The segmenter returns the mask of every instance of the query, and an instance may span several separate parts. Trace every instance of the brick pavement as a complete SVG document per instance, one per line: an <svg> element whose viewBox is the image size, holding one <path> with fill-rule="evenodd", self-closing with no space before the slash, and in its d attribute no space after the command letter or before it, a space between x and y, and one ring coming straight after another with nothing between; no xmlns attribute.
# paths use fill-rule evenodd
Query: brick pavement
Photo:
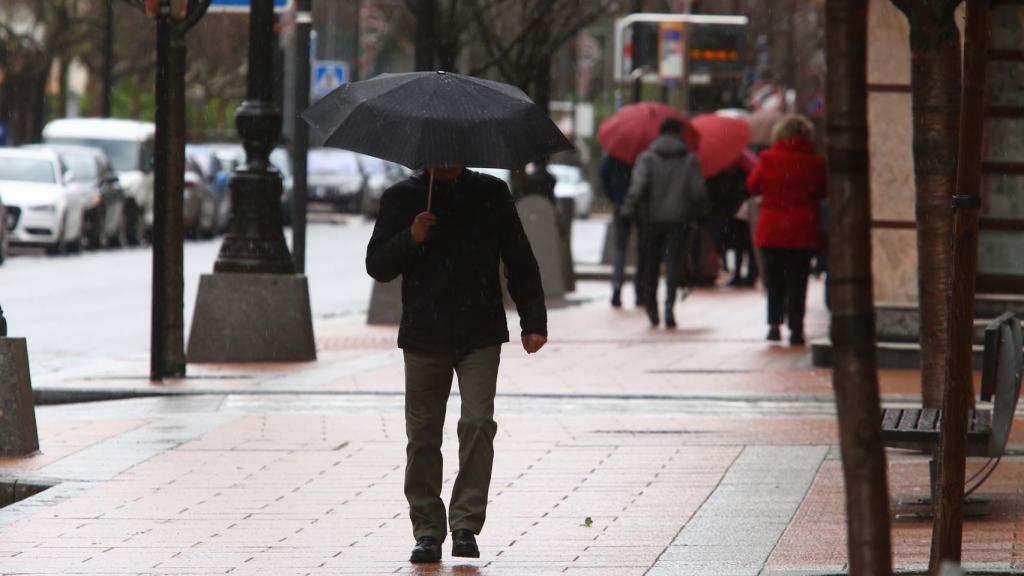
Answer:
<svg viewBox="0 0 1024 576"><path fill-rule="evenodd" d="M393 350L394 329L368 329L353 320L317 326L322 359L314 365L208 367L192 370L203 377L170 384L175 391L205 394L40 407L41 455L0 461L0 476L52 479L58 486L0 511L0 574L150 574L201 575L411 574L506 575L831 574L845 566L843 499L828 372L808 368L806 351L762 342L761 298L753 291L698 291L677 310L682 330L651 331L637 310L612 311L600 300L551 313L552 346L533 358L510 346L505 350L497 409L499 426L489 520L480 539L483 557L477 561L446 558L441 566L413 567L406 562L411 539L401 487L404 456L400 359ZM980 493L992 513L968 522L964 558L974 567L1006 570L1021 567L1023 460L1011 454ZM45 386L148 387L130 376L136 361L128 358L84 373L44 376ZM920 566L927 558L929 522L910 517L894 523L894 557L902 567ZM895 451L889 455L892 493L903 500L920 496L928 483L925 459ZM888 399L902 401L914 397L914 373L885 372L881 380ZM446 429L445 458L455 462L454 417ZM824 331L824 313L816 308L810 323L810 335ZM1024 439L1020 425L1010 440L1016 448ZM455 470L447 467L445 487L449 491Z"/></svg>

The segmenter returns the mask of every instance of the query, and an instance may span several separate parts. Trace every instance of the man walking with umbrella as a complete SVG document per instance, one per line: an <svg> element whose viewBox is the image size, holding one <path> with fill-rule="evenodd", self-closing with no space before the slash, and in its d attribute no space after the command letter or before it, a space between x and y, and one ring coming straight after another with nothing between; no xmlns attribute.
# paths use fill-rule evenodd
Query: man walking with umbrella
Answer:
<svg viewBox="0 0 1024 576"><path fill-rule="evenodd" d="M405 487L416 544L409 559L413 562L439 562L442 543L451 528L453 557L479 557L475 536L484 527L496 429L493 412L501 345L509 340L499 274L503 262L509 290L519 312L522 346L529 355L542 349L547 339L546 311L539 270L507 186L499 179L467 170L464 166L518 169L533 160L573 146L549 119L518 87L442 71L385 75L341 86L302 114L320 134L326 144L385 158L422 171L386 190L382 197L379 215L367 250L366 265L369 275L383 283L402 276L402 317L398 339L405 361L407 455ZM443 479L441 444L447 403L454 375L458 376L462 410L458 424L459 469L447 512L440 496Z"/></svg>
<svg viewBox="0 0 1024 576"><path fill-rule="evenodd" d="M479 557L475 536L484 524L493 457L493 441L496 431L493 410L501 344L509 340L498 274L500 257L507 271L508 288L521 317L522 345L527 353L536 353L546 342L546 309L538 267L506 185L498 178L455 167L444 167L417 174L384 192L380 212L367 251L366 267L371 276L384 283L402 275L403 313L398 342L404 352L406 379L406 427L408 439L405 487L416 543L410 559L414 562L437 562L441 556L440 545L447 533L445 506L440 496L442 485L442 433L453 374L457 373L462 407L458 424L459 472L453 489L447 521L452 531L452 556Z"/></svg>

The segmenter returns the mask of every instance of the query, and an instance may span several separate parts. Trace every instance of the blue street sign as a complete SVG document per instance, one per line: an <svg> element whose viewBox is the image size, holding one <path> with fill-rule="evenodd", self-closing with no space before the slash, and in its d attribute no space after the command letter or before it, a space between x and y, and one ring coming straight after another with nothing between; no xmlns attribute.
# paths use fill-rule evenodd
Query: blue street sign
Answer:
<svg viewBox="0 0 1024 576"><path fill-rule="evenodd" d="M312 79L311 96L314 98L321 98L342 84L348 82L348 63L342 61L320 60L315 60L312 64Z"/></svg>
<svg viewBox="0 0 1024 576"><path fill-rule="evenodd" d="M250 7L250 0L212 0L208 10L210 12L248 12ZM274 9L278 12L286 12L290 10L294 0L274 0Z"/></svg>

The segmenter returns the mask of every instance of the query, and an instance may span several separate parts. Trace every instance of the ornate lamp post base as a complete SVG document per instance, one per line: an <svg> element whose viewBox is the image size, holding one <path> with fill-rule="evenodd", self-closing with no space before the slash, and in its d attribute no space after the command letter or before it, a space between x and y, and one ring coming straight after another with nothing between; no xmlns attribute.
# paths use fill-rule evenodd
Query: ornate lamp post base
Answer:
<svg viewBox="0 0 1024 576"><path fill-rule="evenodd" d="M316 356L307 278L303 275L285 274L251 274L218 272L201 276L187 355L190 363L300 362L316 360Z"/></svg>
<svg viewBox="0 0 1024 576"><path fill-rule="evenodd" d="M251 0L249 67L246 99L236 113L236 125L247 154L245 165L235 171L230 180L233 210L231 227L225 238L212 273L201 277L187 353L188 361L194 363L311 361L316 359L308 286L305 276L294 274L294 266L284 238L280 214L281 176L270 164L269 156L280 136L281 115L272 102L273 0Z"/></svg>

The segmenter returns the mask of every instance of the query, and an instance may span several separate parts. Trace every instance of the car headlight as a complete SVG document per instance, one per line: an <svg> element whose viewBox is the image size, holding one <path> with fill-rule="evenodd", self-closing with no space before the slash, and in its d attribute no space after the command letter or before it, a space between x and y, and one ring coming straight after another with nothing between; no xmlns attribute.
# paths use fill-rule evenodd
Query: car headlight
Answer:
<svg viewBox="0 0 1024 576"><path fill-rule="evenodd" d="M35 206L29 207L29 211L36 212L55 213L57 209L57 205L39 205Z"/></svg>

